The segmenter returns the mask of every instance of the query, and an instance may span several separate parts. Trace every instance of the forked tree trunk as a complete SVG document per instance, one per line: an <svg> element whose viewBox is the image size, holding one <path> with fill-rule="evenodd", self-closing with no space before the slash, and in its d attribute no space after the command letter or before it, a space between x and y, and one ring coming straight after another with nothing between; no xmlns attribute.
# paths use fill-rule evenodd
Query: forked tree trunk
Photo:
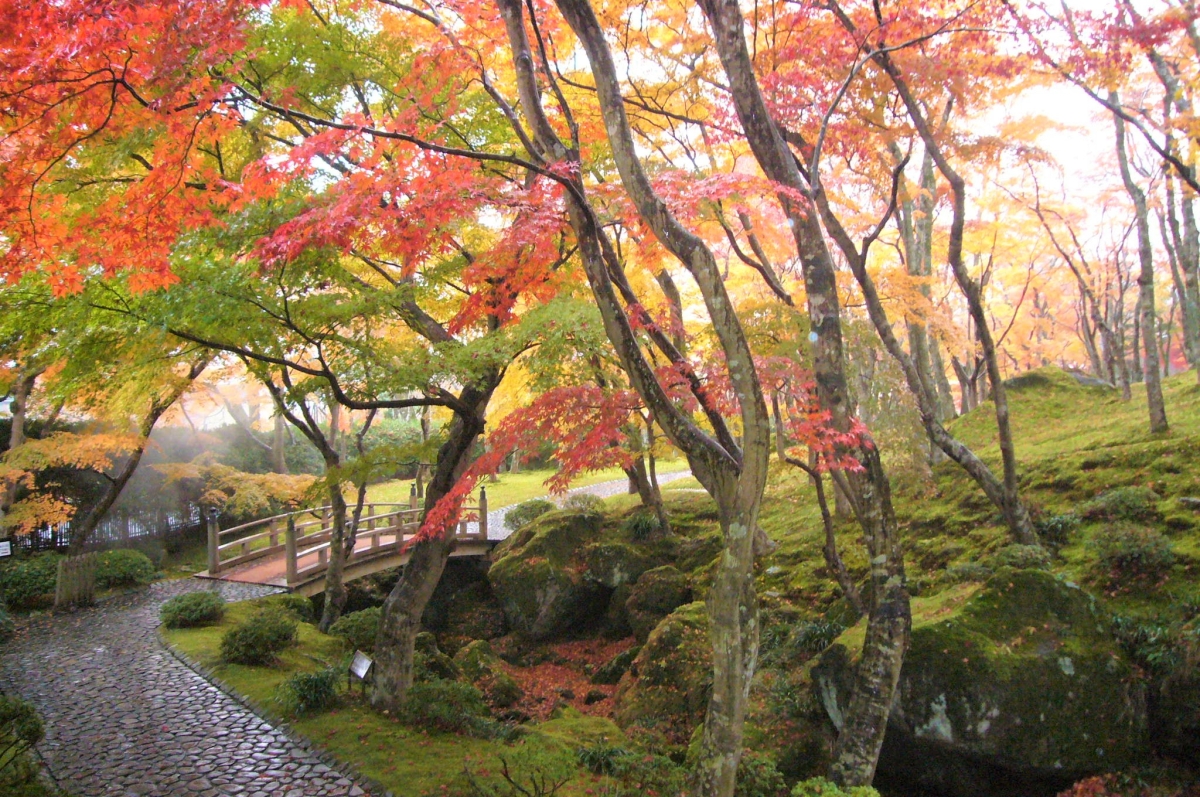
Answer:
<svg viewBox="0 0 1200 797"><path fill-rule="evenodd" d="M816 213L796 202L795 193L807 196L810 192L782 136L773 123L759 87L744 37L744 22L737 0L701 0L700 5L709 21L739 119L755 157L768 178L790 189L777 197L789 222L803 271L812 333L816 336L813 359L819 406L830 413L832 427L845 432L851 430L854 412L846 379L837 285L833 266ZM888 483L871 440L867 438L847 452L864 464L863 472L845 474L873 564L867 639L843 729L836 746L830 774L838 784L856 786L871 783L909 636L910 619L901 552Z"/></svg>

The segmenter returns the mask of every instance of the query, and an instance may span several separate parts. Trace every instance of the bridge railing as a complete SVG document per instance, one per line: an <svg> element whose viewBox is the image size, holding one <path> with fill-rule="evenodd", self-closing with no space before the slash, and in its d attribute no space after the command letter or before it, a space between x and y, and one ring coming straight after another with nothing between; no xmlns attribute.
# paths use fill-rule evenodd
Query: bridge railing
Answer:
<svg viewBox="0 0 1200 797"><path fill-rule="evenodd" d="M282 514L222 530L217 525L215 517L209 517L208 542L209 575L213 576L251 562L281 555L284 560L286 579L289 585L314 579L327 569L332 529L332 508L325 506ZM418 531L423 511L415 494L408 504L390 503L367 503L358 521L354 548L346 562L400 552L408 539ZM487 491L481 488L479 506L462 508L462 517L478 514L478 531L468 532L468 521L460 519L455 537L464 540L487 540Z"/></svg>

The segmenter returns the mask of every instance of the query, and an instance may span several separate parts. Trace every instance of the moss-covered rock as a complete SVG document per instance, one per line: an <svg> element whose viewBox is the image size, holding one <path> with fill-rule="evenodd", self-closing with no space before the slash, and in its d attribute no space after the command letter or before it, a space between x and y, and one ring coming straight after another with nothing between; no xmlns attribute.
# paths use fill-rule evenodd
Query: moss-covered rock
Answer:
<svg viewBox="0 0 1200 797"><path fill-rule="evenodd" d="M1110 632L1103 612L1092 597L1074 585L1037 570L1002 570L957 609L916 621L879 767L879 783L905 790L968 796L1050 793L1088 775L1113 770L1135 761L1148 750L1146 691ZM836 644L813 674L818 691L834 724L839 726L846 703L848 662L846 647ZM861 644L861 626L844 635L854 652Z"/></svg>
<svg viewBox="0 0 1200 797"><path fill-rule="evenodd" d="M1184 626L1178 646L1180 659L1175 667L1156 684L1152 693L1150 720L1154 746L1159 753L1184 762L1200 770L1200 617Z"/></svg>
<svg viewBox="0 0 1200 797"><path fill-rule="evenodd" d="M636 582L645 571L667 563L661 557L655 556L646 547L623 542L609 542L605 541L588 546L583 555L586 577L611 589Z"/></svg>
<svg viewBox="0 0 1200 797"><path fill-rule="evenodd" d="M506 708L512 706L523 697L523 692L515 680L504 671L501 660L495 654L487 641L477 640L458 651L453 662L461 671L464 676L470 680L480 689L488 703L495 708Z"/></svg>
<svg viewBox="0 0 1200 797"><path fill-rule="evenodd" d="M598 669L591 677L592 684L613 685L618 683L624 675L631 667L641 649L638 645L618 654Z"/></svg>
<svg viewBox="0 0 1200 797"><path fill-rule="evenodd" d="M616 695L614 718L625 729L632 726L654 729L676 744L685 744L696 724L702 721L711 689L712 666L708 615L704 602L695 602L680 607L666 617L652 632L623 679Z"/></svg>
<svg viewBox="0 0 1200 797"><path fill-rule="evenodd" d="M511 628L535 640L548 639L593 622L604 614L610 590L587 576L578 555L599 537L599 517L589 513L552 512L538 519L497 549L498 558L488 571L488 579Z"/></svg>
<svg viewBox="0 0 1200 797"><path fill-rule="evenodd" d="M633 586L625 603L626 612L631 630L640 643L645 643L651 632L668 614L691 600L692 593L689 578L674 566L666 565L644 572Z"/></svg>

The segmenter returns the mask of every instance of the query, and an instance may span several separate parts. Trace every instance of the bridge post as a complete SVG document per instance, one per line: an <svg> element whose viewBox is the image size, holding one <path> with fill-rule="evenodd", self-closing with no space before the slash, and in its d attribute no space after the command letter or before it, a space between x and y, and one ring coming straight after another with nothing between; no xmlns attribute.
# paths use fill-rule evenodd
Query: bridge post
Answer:
<svg viewBox="0 0 1200 797"><path fill-rule="evenodd" d="M289 586L297 581L297 553L296 524L294 516L287 517L287 524L285 532L285 556L286 582Z"/></svg>
<svg viewBox="0 0 1200 797"><path fill-rule="evenodd" d="M410 488L410 509L416 510L418 507L418 496L415 482Z"/></svg>
<svg viewBox="0 0 1200 797"><path fill-rule="evenodd" d="M219 531L218 518L219 510L215 507L208 509L207 524L208 571L210 576L216 576L220 571L219 548Z"/></svg>
<svg viewBox="0 0 1200 797"><path fill-rule="evenodd" d="M488 538L488 503L486 491L486 487L480 487L479 515L479 534L484 541Z"/></svg>

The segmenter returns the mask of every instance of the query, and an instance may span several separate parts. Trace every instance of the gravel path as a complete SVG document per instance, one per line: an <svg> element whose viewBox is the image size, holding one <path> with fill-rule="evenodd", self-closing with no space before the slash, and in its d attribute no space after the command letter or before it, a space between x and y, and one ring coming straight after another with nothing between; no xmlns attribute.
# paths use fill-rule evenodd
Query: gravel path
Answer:
<svg viewBox="0 0 1200 797"><path fill-rule="evenodd" d="M365 794L363 790L197 674L165 649L157 635L159 605L176 594L217 586L228 601L244 600L277 591L254 585L187 579L156 584L145 591L108 600L91 609L68 615L37 616L0 650L0 689L32 701L46 722L47 736L38 748L59 784L76 797L159 796L317 797Z"/></svg>
<svg viewBox="0 0 1200 797"><path fill-rule="evenodd" d="M571 489L563 496L551 499L561 506L567 497L574 494L591 494L601 498L627 494L628 490L628 480L623 478L618 480L613 480ZM503 540L513 532L504 527L504 520L508 512L517 505L508 505L488 512L488 539ZM690 471L684 471L657 475L657 481L661 486L671 482L691 475ZM469 530L477 528L477 523L468 523Z"/></svg>

